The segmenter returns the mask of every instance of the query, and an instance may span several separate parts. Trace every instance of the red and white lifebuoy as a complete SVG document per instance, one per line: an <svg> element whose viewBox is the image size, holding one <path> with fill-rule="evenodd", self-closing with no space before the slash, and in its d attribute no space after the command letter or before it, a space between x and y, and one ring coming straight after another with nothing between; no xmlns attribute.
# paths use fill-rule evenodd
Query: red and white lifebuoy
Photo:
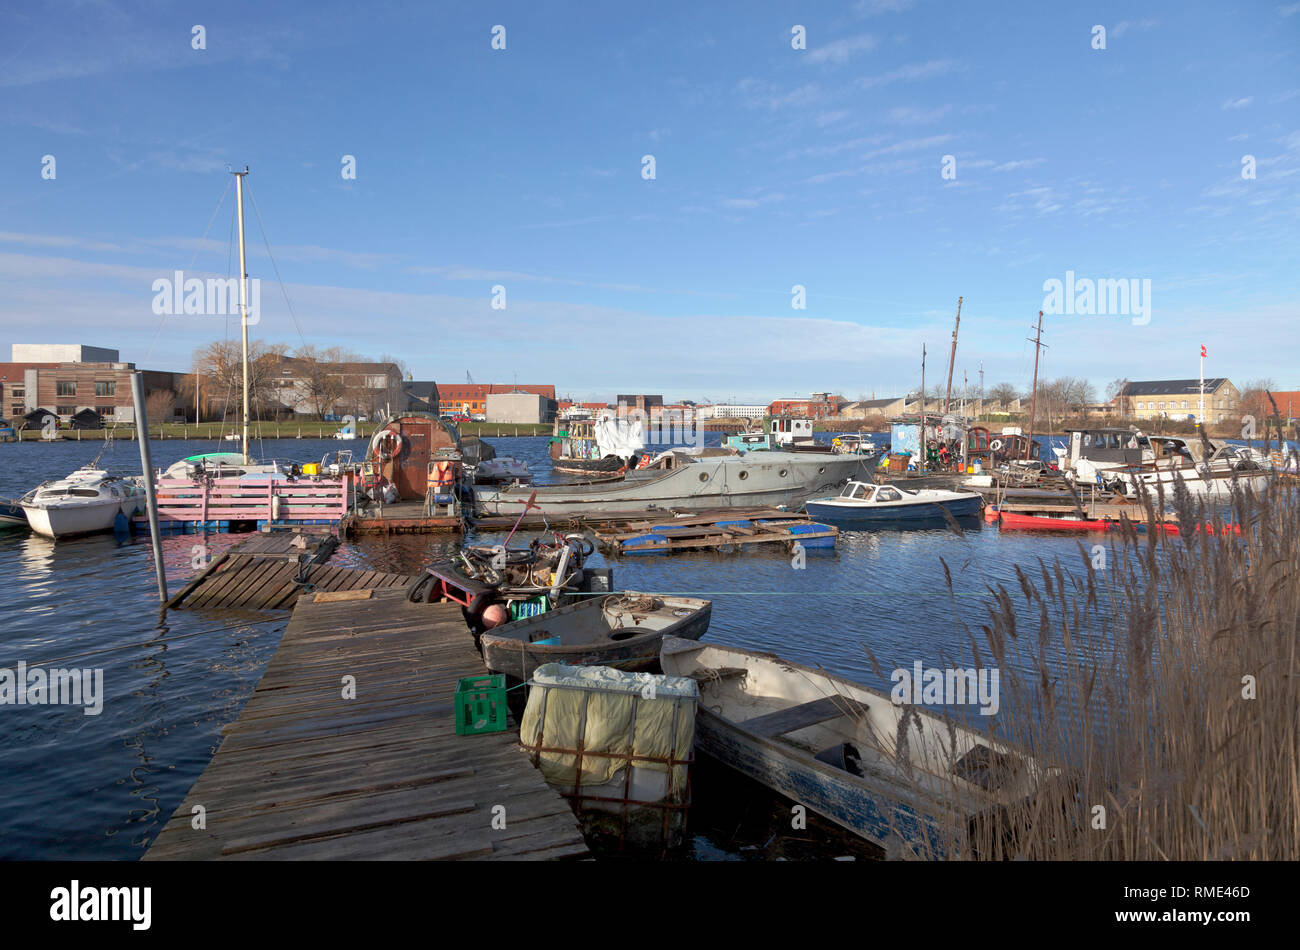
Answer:
<svg viewBox="0 0 1300 950"><path fill-rule="evenodd" d="M400 455L403 448L403 441L401 435L394 429L385 429L379 433L375 440L373 447L375 456L384 462L390 461Z"/></svg>

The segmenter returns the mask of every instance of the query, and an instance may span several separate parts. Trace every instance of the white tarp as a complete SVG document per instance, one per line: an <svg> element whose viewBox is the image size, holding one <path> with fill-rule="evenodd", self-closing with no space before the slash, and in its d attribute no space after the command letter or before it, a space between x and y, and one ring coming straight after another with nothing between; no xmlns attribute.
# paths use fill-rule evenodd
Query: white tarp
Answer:
<svg viewBox="0 0 1300 950"><path fill-rule="evenodd" d="M593 429L600 458L613 455L625 460L645 449L645 427L644 420L636 417L621 420L613 413L608 411L599 415Z"/></svg>
<svg viewBox="0 0 1300 950"><path fill-rule="evenodd" d="M626 795L623 771L631 754L630 799L640 801L683 800L687 783L687 765L675 765L669 774L668 757L683 763L690 758L693 746L698 687L692 678L630 673L604 667L577 667L545 663L534 672L519 739L551 786L601 797Z"/></svg>

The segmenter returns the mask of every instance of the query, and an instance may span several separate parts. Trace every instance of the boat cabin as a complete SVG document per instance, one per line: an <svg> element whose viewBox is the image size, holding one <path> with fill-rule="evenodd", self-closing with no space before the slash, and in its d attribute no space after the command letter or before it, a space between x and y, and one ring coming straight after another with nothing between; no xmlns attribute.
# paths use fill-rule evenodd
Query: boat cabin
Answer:
<svg viewBox="0 0 1300 950"><path fill-rule="evenodd" d="M864 503L884 503L901 501L903 497L903 491L892 485L879 485L856 481L849 481L842 490L839 498L844 499L850 499Z"/></svg>
<svg viewBox="0 0 1300 950"><path fill-rule="evenodd" d="M773 448L770 436L763 433L743 432L736 435L729 436L725 441L724 445L729 448L741 453L750 451L769 450Z"/></svg>
<svg viewBox="0 0 1300 950"><path fill-rule="evenodd" d="M399 499L425 499L430 477L430 462L454 455L459 458L461 448L459 435L455 427L430 413L408 412L395 416L374 434L367 449L366 464L396 487Z"/></svg>
<svg viewBox="0 0 1300 950"><path fill-rule="evenodd" d="M1080 459L1112 467L1139 466L1146 459L1152 458L1152 447L1147 437L1135 429L1112 427L1092 428L1066 428L1070 436L1069 463L1074 467Z"/></svg>
<svg viewBox="0 0 1300 950"><path fill-rule="evenodd" d="M795 444L812 444L814 440L813 421L809 419L786 417L776 417L771 420L770 427L770 433L774 444L779 447Z"/></svg>

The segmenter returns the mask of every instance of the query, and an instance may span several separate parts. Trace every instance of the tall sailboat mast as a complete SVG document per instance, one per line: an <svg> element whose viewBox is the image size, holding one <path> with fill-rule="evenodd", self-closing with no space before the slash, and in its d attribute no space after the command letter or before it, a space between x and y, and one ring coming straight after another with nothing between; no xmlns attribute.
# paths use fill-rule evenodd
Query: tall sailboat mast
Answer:
<svg viewBox="0 0 1300 950"><path fill-rule="evenodd" d="M242 194L242 178L248 174L248 166L241 172L232 172L236 176L237 192L237 211L239 238L240 275L240 300L242 343L242 382L243 386L242 439L242 449L245 465L252 461L249 454L249 381L248 336L247 276L244 230L244 220Z"/></svg>
<svg viewBox="0 0 1300 950"><path fill-rule="evenodd" d="M1031 459L1036 415L1036 395L1038 380L1039 355L1042 347L1041 340L1043 313L1040 309L1038 316L1037 333L1033 341L1035 345L1035 359L1029 423L1029 431L1028 438L1025 444L1025 459Z"/></svg>

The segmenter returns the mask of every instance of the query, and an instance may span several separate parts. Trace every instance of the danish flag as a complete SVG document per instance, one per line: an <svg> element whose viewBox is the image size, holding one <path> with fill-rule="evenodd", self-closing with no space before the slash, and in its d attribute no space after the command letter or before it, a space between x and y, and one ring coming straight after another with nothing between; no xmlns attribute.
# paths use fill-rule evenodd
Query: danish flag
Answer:
<svg viewBox="0 0 1300 950"><path fill-rule="evenodd" d="M1201 345L1200 350L1200 354L1201 358L1206 358L1207 354L1205 345Z"/></svg>

